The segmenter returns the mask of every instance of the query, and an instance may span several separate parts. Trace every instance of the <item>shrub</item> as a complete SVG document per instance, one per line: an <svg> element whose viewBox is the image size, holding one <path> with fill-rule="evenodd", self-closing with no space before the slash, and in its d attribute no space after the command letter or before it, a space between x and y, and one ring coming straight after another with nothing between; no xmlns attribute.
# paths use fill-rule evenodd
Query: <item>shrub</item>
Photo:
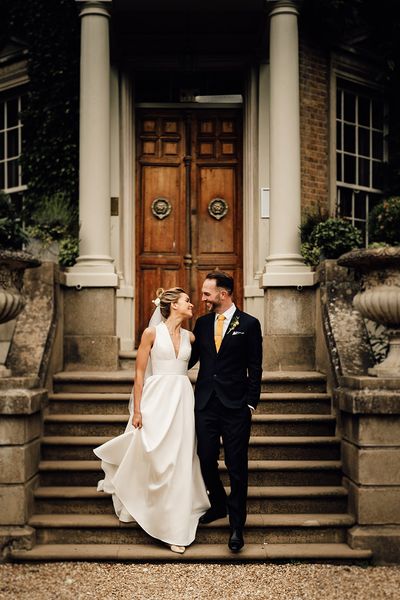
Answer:
<svg viewBox="0 0 400 600"><path fill-rule="evenodd" d="M59 264L64 267L69 267L74 265L79 254L79 239L69 236L61 240L59 250Z"/></svg>
<svg viewBox="0 0 400 600"><path fill-rule="evenodd" d="M391 245L400 245L400 197L395 196L384 200L371 211L369 219L369 232L371 242L382 242Z"/></svg>
<svg viewBox="0 0 400 600"><path fill-rule="evenodd" d="M346 252L362 246L362 236L358 229L349 222L343 219L335 218L329 218L324 221L317 223L313 228L307 240L303 241L301 248L301 253L305 260L305 263L311 266L316 266L322 258L337 258Z"/></svg>
<svg viewBox="0 0 400 600"><path fill-rule="evenodd" d="M15 204L9 196L0 192L0 249L20 250L27 241L27 236L24 230L23 223L23 217Z"/></svg>

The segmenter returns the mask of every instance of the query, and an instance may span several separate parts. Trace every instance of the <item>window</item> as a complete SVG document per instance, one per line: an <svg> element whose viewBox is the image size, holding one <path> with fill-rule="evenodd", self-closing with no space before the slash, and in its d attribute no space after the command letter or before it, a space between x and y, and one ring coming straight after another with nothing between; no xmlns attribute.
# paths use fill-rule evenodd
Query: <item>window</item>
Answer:
<svg viewBox="0 0 400 600"><path fill-rule="evenodd" d="M0 98L0 190L11 194L25 189L23 182L21 167L19 161L22 150L22 124L20 115L22 108L23 97L20 95L9 96L11 97Z"/></svg>
<svg viewBox="0 0 400 600"><path fill-rule="evenodd" d="M368 243L368 216L373 207L381 200L383 185L383 166L385 150L384 145L384 102L382 96L365 87L357 86L343 79L337 79L336 113L336 170L337 210L338 216L349 220L360 229L366 244Z"/></svg>

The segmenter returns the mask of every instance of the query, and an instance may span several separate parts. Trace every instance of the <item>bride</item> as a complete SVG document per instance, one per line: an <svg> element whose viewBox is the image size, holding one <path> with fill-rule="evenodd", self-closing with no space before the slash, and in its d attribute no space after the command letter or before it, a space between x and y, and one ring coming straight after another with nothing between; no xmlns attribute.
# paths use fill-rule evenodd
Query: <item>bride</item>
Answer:
<svg viewBox="0 0 400 600"><path fill-rule="evenodd" d="M194 421L194 395L187 373L194 335L181 327L183 321L192 317L193 306L184 290L178 287L167 290L158 289L157 307L149 324L143 333L137 355L135 380L133 394L134 400L130 402L130 416L125 432L93 450L101 460L105 478L98 483L98 490L112 494L114 509L120 521L127 522L135 521L151 536L169 545L172 551L181 553L194 541L199 518L206 512L210 505L201 473L197 454Z"/></svg>

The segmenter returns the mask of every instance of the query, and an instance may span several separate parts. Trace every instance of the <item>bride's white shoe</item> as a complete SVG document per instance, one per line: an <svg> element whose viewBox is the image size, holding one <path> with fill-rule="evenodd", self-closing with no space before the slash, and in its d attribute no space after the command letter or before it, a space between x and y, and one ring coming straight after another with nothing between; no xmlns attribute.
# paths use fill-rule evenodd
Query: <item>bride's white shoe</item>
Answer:
<svg viewBox="0 0 400 600"><path fill-rule="evenodd" d="M185 546L171 545L170 547L171 551L172 551L176 553L182 554L185 552L186 548Z"/></svg>

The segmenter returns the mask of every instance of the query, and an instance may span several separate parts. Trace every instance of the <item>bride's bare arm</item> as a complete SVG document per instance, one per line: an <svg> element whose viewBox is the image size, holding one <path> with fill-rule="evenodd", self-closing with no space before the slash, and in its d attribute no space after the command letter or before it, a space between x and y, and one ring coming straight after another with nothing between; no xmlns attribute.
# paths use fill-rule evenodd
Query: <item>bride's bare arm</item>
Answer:
<svg viewBox="0 0 400 600"><path fill-rule="evenodd" d="M136 367L134 387L134 412L132 421L134 428L142 428L142 418L140 408L142 394L144 382L144 377L151 349L155 339L155 328L149 327L144 330L138 350L136 360Z"/></svg>

